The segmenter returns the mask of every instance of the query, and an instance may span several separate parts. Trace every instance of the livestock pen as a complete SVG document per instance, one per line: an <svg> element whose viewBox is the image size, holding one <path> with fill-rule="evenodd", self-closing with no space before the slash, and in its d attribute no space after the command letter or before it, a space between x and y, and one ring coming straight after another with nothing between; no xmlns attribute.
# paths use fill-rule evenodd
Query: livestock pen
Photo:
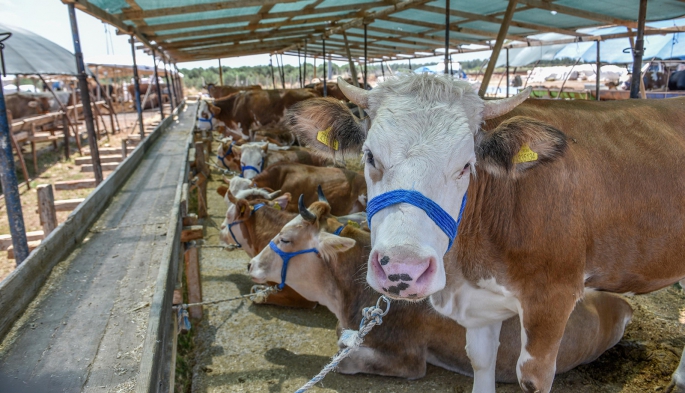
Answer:
<svg viewBox="0 0 685 393"><path fill-rule="evenodd" d="M468 375L475 366L476 391L635 392L660 391L677 378L684 340L683 291L670 276L656 283L651 294L628 298L600 293L584 295L581 286L604 271L590 272L564 301L572 313L552 330L526 325L521 288L506 286L525 275L502 268L489 278L470 279L471 301L441 289L465 273L454 262L446 274L445 261L470 245L464 235L489 225L476 222L474 211L481 203L472 170L498 186L512 194L492 210L504 209L529 186L553 185L549 178L535 184L521 172L534 169L548 174L567 150L587 147L577 124L553 123L550 107L558 114L579 107L585 119L594 114L597 128L606 112L626 112L625 141L651 122L664 121L651 132L669 132L674 114L635 100L618 104L527 101L530 87L510 97L508 80L504 100L493 100L491 80L501 56L509 79L509 49L534 48L543 59L548 46L580 42L596 44L622 38L634 58L630 97L638 98L645 36L680 32L678 26L654 27L645 24L684 16L685 8L673 0L635 0L625 4L556 0L409 0L395 1L289 0L177 1L163 5L143 0L63 0L70 12L96 189L29 254L16 205L16 177L5 188L18 268L0 283L0 386L9 391L266 392L295 391L319 372L342 347L359 345L341 328L356 329L362 308L374 304L379 292L391 298L390 311L352 354L351 361L313 386L312 391L465 392L474 388L474 378ZM130 38L140 143L110 175L104 178L85 86L86 78L75 20L76 9L97 17ZM177 71L176 63L270 53L270 82L249 86L214 86L215 100L185 100L178 72L168 75L173 111L148 135L143 126L141 92L134 60L137 45ZM370 92L368 64L410 60L438 57L445 76L389 75ZM555 284L569 284L554 268L556 259L526 273L544 284L524 288L537 302L559 294ZM482 75L467 80L451 72L451 56L486 49L492 52ZM548 221L502 247L503 260L521 255L530 238L548 236L560 218L550 213ZM307 80L307 58L346 62L349 71L335 80L331 73ZM465 134L458 145L444 134L414 150L403 123L409 117L423 129L417 140L447 130ZM475 303L501 319L486 325L459 325L465 342L449 328L469 317ZM296 56L301 65L296 89L285 89L284 56ZM320 286L324 269L345 292L309 291L307 285ZM331 257L353 249L355 267L339 277L329 271L351 259ZM602 295L621 305L612 309L584 308ZM276 275L259 274L270 252L280 264ZM449 121L430 123L418 109L451 114ZM644 251L643 242L659 235L653 231L636 231L636 252ZM530 206L517 200L515 212L501 226L533 218L516 216ZM561 234L541 249L559 251L571 240ZM429 337L434 347L416 345L422 338L429 320L438 326ZM589 34L583 28L617 25L621 32ZM659 114L635 121L631 106L652 110ZM278 293L251 293L254 284L278 286ZM508 383L494 382L505 354ZM469 255L487 273L488 252ZM431 101L443 91L458 92L458 100ZM556 344L542 345L540 339L559 342L567 363L556 359ZM393 105L396 93L409 97L415 106ZM426 279L442 275L429 290L418 284L425 272ZM376 215L371 232L371 216L399 202L411 205ZM587 138L598 138L617 133L605 127ZM605 181L622 191L628 187L617 177ZM445 357L435 355L456 342L460 347ZM564 309L545 306L551 322ZM604 154L608 159L626 152L615 146ZM296 264L305 258L322 263L308 268ZM412 250L424 246L433 253L424 258ZM571 369L553 378L557 362ZM396 169L422 159L413 172ZM504 118L525 106L528 116ZM395 121L391 128L376 125L378 118ZM338 307L343 300L354 312L343 315ZM464 210L467 233L457 233ZM410 258L427 267L415 274ZM602 241L587 246L587 261ZM589 311L578 325L574 310ZM344 204L346 210L334 218L329 212ZM0 113L1 138L9 132ZM544 356L531 356L531 341ZM675 101L668 101L669 111L680 113ZM387 335L402 330L401 343ZM543 368L523 367L547 360ZM572 187L578 179L571 176L564 186ZM675 220L660 210L655 217ZM422 362L402 367L409 358ZM563 342L564 326L572 339ZM413 154L393 154L395 147ZM498 308L506 296L506 313ZM647 175L632 180L647 184ZM374 301L356 296L372 293ZM616 202L609 210L627 208ZM594 97L600 97L597 77Z"/></svg>

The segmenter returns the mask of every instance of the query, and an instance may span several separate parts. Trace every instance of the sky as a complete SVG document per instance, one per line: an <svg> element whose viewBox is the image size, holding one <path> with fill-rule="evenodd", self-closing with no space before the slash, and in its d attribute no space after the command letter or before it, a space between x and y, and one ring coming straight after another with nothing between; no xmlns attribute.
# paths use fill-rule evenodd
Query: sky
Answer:
<svg viewBox="0 0 685 393"><path fill-rule="evenodd" d="M73 53L74 50L67 8L60 0L0 0L0 22L11 25L16 25L49 39ZM116 35L116 28L105 24L99 20L77 9L76 13L82 48L86 62L96 62L105 58L114 59L131 64L131 49L128 40L128 36ZM229 58L222 59L222 65L231 67L263 65L269 65L269 54ZM178 63L178 68L211 67L218 66L218 60L209 60L194 62ZM137 49L136 58L138 63L144 65L152 65L152 58L141 51ZM299 63L296 56L284 56L284 63L295 66ZM417 63L438 62L440 57L416 60ZM475 55L471 54L468 58L485 58L490 54L485 52Z"/></svg>

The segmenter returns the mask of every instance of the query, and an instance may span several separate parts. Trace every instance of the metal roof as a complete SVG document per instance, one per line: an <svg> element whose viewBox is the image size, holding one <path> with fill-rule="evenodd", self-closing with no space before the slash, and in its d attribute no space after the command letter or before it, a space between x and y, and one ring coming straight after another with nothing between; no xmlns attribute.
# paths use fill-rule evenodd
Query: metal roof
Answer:
<svg viewBox="0 0 685 393"><path fill-rule="evenodd" d="M309 56L322 56L322 39L326 38L326 53L336 58L346 58L344 31L353 57L363 57L364 27L366 23L369 60L432 56L439 52L444 54L445 0L226 0L61 0L75 3L76 7L116 26L125 34L131 33L148 46L162 50L177 62L269 53L292 54L306 49ZM578 41L602 39L575 31L580 28L616 25L633 29L637 27L639 0L518 0L512 23L509 27L507 39L529 45L540 45L531 35L553 33L566 35ZM476 44L490 46L496 37L509 0L450 0L450 50L458 50L462 45ZM650 0L647 7L647 21L672 19L685 15L685 0ZM664 31L647 29L645 34L658 34ZM627 28L625 36L631 34Z"/></svg>

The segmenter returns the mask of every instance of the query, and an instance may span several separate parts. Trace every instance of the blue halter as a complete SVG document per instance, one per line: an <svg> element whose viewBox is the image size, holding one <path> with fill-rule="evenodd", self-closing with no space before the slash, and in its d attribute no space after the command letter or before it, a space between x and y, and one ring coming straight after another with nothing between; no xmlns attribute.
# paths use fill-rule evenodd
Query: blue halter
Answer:
<svg viewBox="0 0 685 393"><path fill-rule="evenodd" d="M232 227L236 225L241 224L245 221L244 220L242 221L236 221L232 223L228 224L228 229L230 234L234 241L237 248L242 248L242 246L238 241L232 230ZM252 210L250 214L250 216L255 212L261 208L265 206L265 204L261 203L254 205Z"/></svg>
<svg viewBox="0 0 685 393"><path fill-rule="evenodd" d="M235 143L235 141L233 141L229 146L226 152L223 157L219 155L217 155L217 160L218 158L227 169L228 167L228 165L224 161L227 156L233 152L232 149Z"/></svg>
<svg viewBox="0 0 685 393"><path fill-rule="evenodd" d="M285 284L288 265L290 259L296 256L307 253L318 253L318 249L314 248L293 252L285 252L279 249L273 241L268 244L272 250L282 258L283 264L281 274L281 283L276 287L280 290L284 289Z"/></svg>
<svg viewBox="0 0 685 393"><path fill-rule="evenodd" d="M452 246L453 242L457 235L457 231L467 200L466 193L463 197L458 217L456 221L443 209L436 203L419 192L410 190L398 189L377 196L370 200L367 205L367 213L369 228L371 228L371 221L373 216L379 211L390 206L401 203L408 203L423 210L434 222L449 238L448 252Z"/></svg>
<svg viewBox="0 0 685 393"><path fill-rule="evenodd" d="M334 232L335 235L340 236L340 234L345 227L345 225L343 225L338 228Z"/></svg>
<svg viewBox="0 0 685 393"><path fill-rule="evenodd" d="M213 113L210 112L210 117L207 119L203 119L205 118L198 117L197 120L201 122L206 122L210 123L210 128L212 125L212 121L214 117Z"/></svg>
<svg viewBox="0 0 685 393"><path fill-rule="evenodd" d="M259 169L253 166L248 165L244 165L244 167L241 163L241 173L240 177L244 177L244 175L245 171L249 170L253 170L254 171L258 174L260 174L263 170L264 163L264 159L262 158Z"/></svg>

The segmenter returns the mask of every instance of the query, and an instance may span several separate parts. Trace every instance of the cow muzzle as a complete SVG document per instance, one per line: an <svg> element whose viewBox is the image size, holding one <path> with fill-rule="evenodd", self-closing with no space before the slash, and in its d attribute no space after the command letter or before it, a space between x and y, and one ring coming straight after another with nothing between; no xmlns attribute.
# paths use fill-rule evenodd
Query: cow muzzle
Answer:
<svg viewBox="0 0 685 393"><path fill-rule="evenodd" d="M411 250L406 247L397 247L389 249L378 248L372 251L367 272L367 281L371 287L380 293L385 294L395 299L420 300L444 288L445 284L445 277L437 256Z"/></svg>

